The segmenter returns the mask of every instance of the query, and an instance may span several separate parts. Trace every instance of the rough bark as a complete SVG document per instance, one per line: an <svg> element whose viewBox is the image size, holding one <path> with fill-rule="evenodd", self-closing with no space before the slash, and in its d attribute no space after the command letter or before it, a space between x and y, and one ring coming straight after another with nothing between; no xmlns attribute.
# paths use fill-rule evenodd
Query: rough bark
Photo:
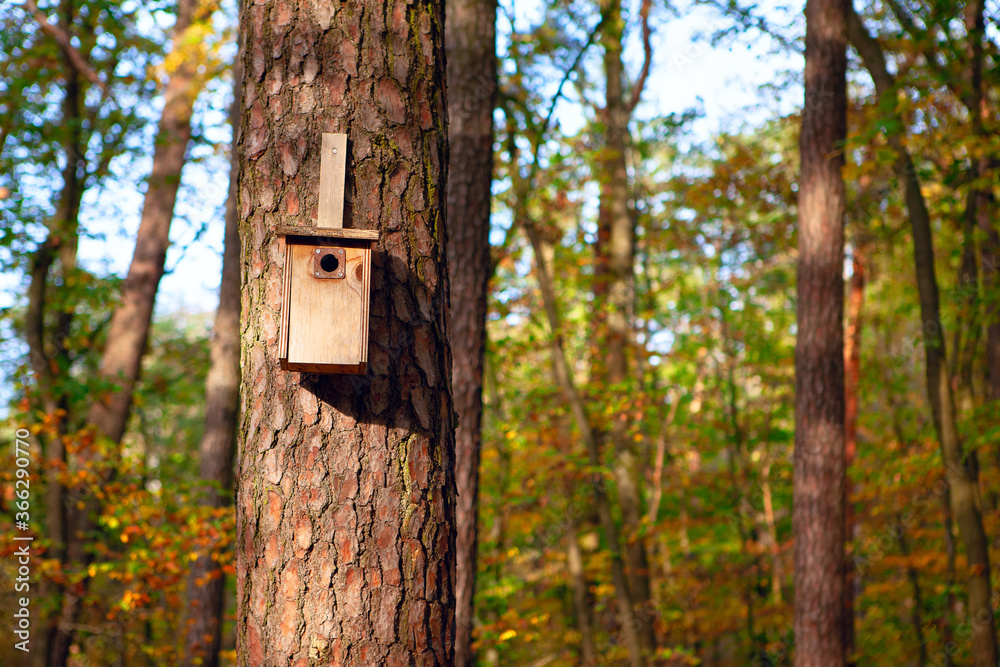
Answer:
<svg viewBox="0 0 1000 667"><path fill-rule="evenodd" d="M245 52L239 195L243 267L242 407L237 493L237 651L241 665L333 664L354 665L451 665L454 658L454 435L447 328L448 285L445 220L447 145L444 77L443 4L428 1L350 2L333 6L308 0L249 3L240 23ZM356 376L283 372L277 364L283 246L272 229L279 224L309 225L316 216L322 132L345 132L350 141L347 227L381 230L372 253L368 374Z"/></svg>
<svg viewBox="0 0 1000 667"><path fill-rule="evenodd" d="M854 657L856 645L854 604L858 593L856 583L857 574L851 554L857 548L858 528L854 515L853 495L854 487L849 478L849 473L856 456L857 444L856 440L859 409L860 355L864 293L866 282L866 252L860 243L855 243L852 256L852 270L847 301L847 323L844 341L845 383L844 464L844 535L846 543L851 545L851 553L845 554L843 590L844 596L844 643L848 665L856 664Z"/></svg>
<svg viewBox="0 0 1000 667"><path fill-rule="evenodd" d="M904 195L914 241L914 257L924 343L927 392L950 492L951 509L966 551L970 618L977 619L972 625L972 653L977 667L995 667L997 660L997 644L990 598L990 571L988 545L983 525L978 486L978 467L975 452L965 453L958 427L954 399L947 366L944 331L940 315L939 291L936 278L930 218L920 187L919 178L900 135L894 132L886 138L897 155L895 166L898 177L903 183ZM852 9L849 22L850 37L871 75L880 100L894 94L894 82L886 67L881 48ZM898 112L891 111L897 126L902 127Z"/></svg>
<svg viewBox="0 0 1000 667"><path fill-rule="evenodd" d="M800 137L801 169L799 183L799 253L797 275L797 315L793 529L795 536L795 667L839 667L845 664L843 588L844 518L844 418L843 285L845 193L841 171L844 161L841 145L846 136L846 2L842 0L806 0L805 100Z"/></svg>
<svg viewBox="0 0 1000 667"><path fill-rule="evenodd" d="M210 368L206 379L205 428L200 444L200 479L205 482L203 503L210 507L221 507L231 504L233 455L239 420L240 348L240 248L237 200L237 182L239 170L238 140L241 109L242 68L239 55L233 68L234 86L230 118L233 138L228 199L226 206L223 257L219 299L210 345ZM184 664L189 666L216 667L219 663L225 584L224 574L210 551L195 561L188 576L187 592L188 606L184 659Z"/></svg>
<svg viewBox="0 0 1000 667"><path fill-rule="evenodd" d="M604 129L603 145L598 155L595 176L600 188L594 283L596 336L593 360L595 378L602 393L609 393L608 388L628 381L628 346L634 298L635 221L629 206L630 196L626 157L629 118L642 90L642 83L633 91L632 102L625 99L623 53L624 22L621 0L602 0L601 7L603 20L600 38L606 83L605 105L601 112ZM645 461L626 434L627 421L616 415L608 433L601 436L608 438L616 456L614 471L618 498L624 525L626 570L633 602L647 609L651 597L648 556L642 530L642 510L639 484ZM637 617L639 637L645 654L655 653L656 641L651 615L644 613ZM646 36L648 40L648 4L644 4Z"/></svg>
<svg viewBox="0 0 1000 667"><path fill-rule="evenodd" d="M172 50L185 56L178 59L166 87L164 108L158 127L152 170L146 194L134 253L120 299L109 324L106 347L102 354L99 377L115 387L96 398L88 413L88 422L98 436L115 444L120 443L128 420L134 388L138 379L160 278L163 274L166 252L169 245L169 229L191 130L190 122L194 100L198 93L196 85L198 61L186 40L186 33L194 21L197 4L196 0L180 0L172 41ZM66 561L76 567L88 565L89 556L85 545L99 509L97 499L80 489L86 500L66 508ZM49 662L52 666L65 664L72 643L86 585L85 580L65 592L60 616L49 646ZM81 451L79 465L95 462L96 450Z"/></svg>
<svg viewBox="0 0 1000 667"><path fill-rule="evenodd" d="M496 46L496 0L457 0L446 5L446 42L449 119L449 174L447 200L449 225L450 331L453 358L452 389L458 421L455 437L456 513L456 611L455 665L462 667L473 664L472 637L474 622L474 599L477 568L479 472L487 289L492 269L489 246L489 235L493 157L493 111L497 89Z"/></svg>

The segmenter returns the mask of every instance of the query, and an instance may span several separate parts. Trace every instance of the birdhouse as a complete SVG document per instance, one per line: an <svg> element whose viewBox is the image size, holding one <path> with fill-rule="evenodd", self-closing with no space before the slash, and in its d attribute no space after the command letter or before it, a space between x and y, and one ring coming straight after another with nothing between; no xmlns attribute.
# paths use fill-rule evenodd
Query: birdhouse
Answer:
<svg viewBox="0 0 1000 667"><path fill-rule="evenodd" d="M367 365L372 246L379 238L378 230L343 229L346 170L347 135L324 133L322 139L319 202L316 226L279 226L276 232L285 239L285 259L283 281L283 298L279 336L279 361L282 370L320 373L365 374Z"/></svg>

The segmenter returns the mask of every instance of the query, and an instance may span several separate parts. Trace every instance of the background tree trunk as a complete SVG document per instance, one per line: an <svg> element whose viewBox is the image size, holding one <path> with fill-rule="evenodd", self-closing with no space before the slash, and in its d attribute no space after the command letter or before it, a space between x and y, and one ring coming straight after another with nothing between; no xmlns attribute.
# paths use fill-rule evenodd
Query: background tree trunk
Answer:
<svg viewBox="0 0 1000 667"><path fill-rule="evenodd" d="M472 637L474 622L474 597L477 571L478 499L485 331L489 279L492 272L489 243L493 157L493 112L497 88L496 45L496 0L456 0L446 5L446 39L449 127L449 172L447 197L449 228L448 257L451 295L450 330L453 357L452 388L458 421L455 438L456 510L456 610L455 665L462 667L473 664Z"/></svg>
<svg viewBox="0 0 1000 667"><path fill-rule="evenodd" d="M628 346L631 339L631 320L634 303L635 220L630 207L630 193L626 157L630 116L644 83L640 82L633 94L634 102L626 101L623 85L625 74L623 62L624 21L621 0L604 0L601 4L603 19L600 38L606 82L605 107L601 110L604 127L603 145L598 154L595 176L600 188L597 238L594 249L595 259L594 289L597 327L593 363L599 392L605 395L620 395L627 392L609 391L609 387L625 383L629 378ZM648 556L642 531L641 472L647 462L627 436L627 419L616 413L608 433L600 435L608 438L616 457L614 472L619 505L622 511L626 570L633 603L642 607L643 612L636 615L637 630L643 650L648 656L655 652L656 644L652 614L648 613L651 597Z"/></svg>
<svg viewBox="0 0 1000 667"><path fill-rule="evenodd" d="M191 116L198 89L199 52L186 37L196 18L198 0L179 0L172 44L173 52L180 54L166 86L164 107L157 131L153 162L134 251L127 277L123 284L119 304L113 312L98 376L115 387L96 398L88 412L88 422L96 431L95 435L116 445L121 442L128 420L134 389L139 376L160 279L163 275L171 222L191 132ZM100 506L98 500L81 487L75 491L86 498L82 503L68 505L66 515L66 563L85 568L89 561L87 546ZM49 645L49 665L64 665L68 656L86 584L85 579L64 593L61 614ZM97 462L97 452L93 448L79 453L81 466Z"/></svg>
<svg viewBox="0 0 1000 667"><path fill-rule="evenodd" d="M60 476L67 461L63 437L66 432L66 418L58 418L59 411L68 409L65 392L57 387L58 374L69 370L69 354L65 343L73 317L73 310L64 310L57 315L50 353L46 344L46 317L50 271L56 266L64 279L76 270L80 205L84 191L86 166L83 154L84 137L81 128L82 109L85 90L74 60L66 51L61 51L61 62L65 72L64 96L62 103L61 124L65 137L62 143L65 162L62 172L62 187L55 216L50 222L47 236L33 256L25 319L26 341L29 347L29 363L35 378L42 408L48 416L57 419L56 433L44 441L46 530L51 546L50 554L64 566L66 554L66 520L65 491ZM44 625L32 657L34 665L46 664L49 642L58 630L52 615L41 619ZM75 0L62 0L59 9L59 26L68 33L77 19ZM41 584L43 594L62 595L63 587L45 578Z"/></svg>
<svg viewBox="0 0 1000 667"><path fill-rule="evenodd" d="M843 287L845 191L841 171L844 161L841 144L846 137L846 4L845 0L806 0L805 100L800 139L798 298L797 315L793 529L795 536L795 667L839 667L845 664L843 587L844 519L844 416Z"/></svg>
<svg viewBox="0 0 1000 667"><path fill-rule="evenodd" d="M551 334L550 348L554 379L562 392L586 447L590 466L595 470L605 468L599 442L587 414L586 407L573 379L562 339L560 318L555 296L555 287L549 263L551 255L534 224L525 216L521 216L535 259L535 269ZM610 552L612 581L614 586L622 637L627 648L631 667L641 667L646 664L645 654L639 634L639 624L636 619L635 602L629 587L617 528L603 477L598 473L591 476L589 490L593 497L602 531Z"/></svg>
<svg viewBox="0 0 1000 667"><path fill-rule="evenodd" d="M990 574L988 545L983 525L978 486L978 467L975 451L965 455L958 427L953 394L946 359L944 327L940 316L939 293L936 278L930 216L920 188L920 181L900 134L892 133L886 138L897 155L895 166L898 177L903 183L904 195L914 242L914 256L925 354L926 386L949 488L952 513L965 547L968 566L969 618L976 621L971 623L973 656L977 667L995 667L997 660L997 646L991 607ZM879 98L884 100L895 94L893 78L889 73L880 47L852 9L849 21L850 36L873 80ZM904 127L898 113L892 110L897 127Z"/></svg>
<svg viewBox="0 0 1000 667"><path fill-rule="evenodd" d="M233 454L239 422L240 354L240 251L237 185L239 170L238 140L241 109L242 72L241 57L239 53L233 68L234 85L230 119L233 136L229 193L226 205L223 259L218 308L210 345L211 364L206 381L205 429L200 445L200 477L205 483L203 503L211 508L231 505ZM211 552L200 557L191 567L187 589L188 609L184 658L184 664L190 666L215 667L219 664L225 585L224 574Z"/></svg>
<svg viewBox="0 0 1000 667"><path fill-rule="evenodd" d="M248 5L241 21L245 66L239 190L243 268L242 408L237 495L237 641L239 664L451 665L454 657L454 421L450 388L451 362L447 339L448 285L445 220L447 153L442 4L424 1L363 2L336 5L294 0ZM281 305L282 244L272 230L276 224L310 225L318 202L321 132L349 133L348 196L354 195L345 226L381 230L372 258L368 373L362 376L320 375L280 371L277 344Z"/></svg>

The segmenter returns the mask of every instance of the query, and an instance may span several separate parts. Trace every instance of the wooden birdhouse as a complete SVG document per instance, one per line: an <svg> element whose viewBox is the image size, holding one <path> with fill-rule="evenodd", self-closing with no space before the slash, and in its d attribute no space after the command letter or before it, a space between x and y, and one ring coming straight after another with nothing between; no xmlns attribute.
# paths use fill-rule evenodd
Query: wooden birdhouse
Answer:
<svg viewBox="0 0 1000 667"><path fill-rule="evenodd" d="M281 322L279 334L279 360L282 370L321 373L365 374L367 365L368 333L372 246L379 238L378 230L343 229L347 155L347 135L324 133L322 137L319 201L316 226L279 226L276 231L285 238L285 257Z"/></svg>

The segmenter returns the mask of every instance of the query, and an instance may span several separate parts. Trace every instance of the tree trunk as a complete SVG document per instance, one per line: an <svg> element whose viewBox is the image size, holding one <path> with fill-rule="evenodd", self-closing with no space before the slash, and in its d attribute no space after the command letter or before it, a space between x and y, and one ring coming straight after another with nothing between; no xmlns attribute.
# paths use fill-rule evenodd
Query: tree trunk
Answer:
<svg viewBox="0 0 1000 667"><path fill-rule="evenodd" d="M1000 310L992 296L1000 282L998 278L1000 255L1000 237L994 225L995 202L991 196L993 184L990 174L997 164L985 155L971 158L969 178L972 183L967 214L981 232L980 254L982 266L983 293L987 295L985 313L985 320L987 324L987 340L986 361L990 384L989 395L992 400L1000 400ZM967 42L966 56L969 61L969 88L965 103L970 116L974 135L979 142L988 143L991 138L986 124L992 117L983 88L983 68L985 29L984 0L970 0L965 4L964 15Z"/></svg>
<svg viewBox="0 0 1000 667"><path fill-rule="evenodd" d="M198 92L199 51L190 44L186 34L195 20L196 0L180 0L172 43L173 52L183 54L176 62L165 91L165 103L158 129L152 169L145 198L135 249L127 277L123 284L120 303L112 315L99 372L100 378L114 385L114 389L101 395L91 404L87 423L94 428L97 436L118 444L124 434L151 322L155 298L169 245L169 230L191 131L190 124L193 104ZM67 563L85 568L89 560L86 544L100 508L97 499L78 488L85 498L82 504L68 505L66 519ZM49 647L49 665L62 665L66 663L87 580L85 579L64 594L62 611ZM80 465L85 466L97 460L94 449L79 452Z"/></svg>
<svg viewBox="0 0 1000 667"><path fill-rule="evenodd" d="M120 442L127 424L135 385L138 379L160 279L163 275L171 222L191 132L191 119L194 101L198 91L196 85L199 54L186 42L186 32L193 22L198 0L180 0L171 51L186 56L178 59L166 87L164 108L159 124L155 144L152 169L145 198L133 256L120 296L120 304L113 313L107 335L107 344L101 358L100 377L116 386L92 404L88 419L100 435L115 443Z"/></svg>
<svg viewBox="0 0 1000 667"><path fill-rule="evenodd" d="M591 603L581 549L579 545L579 519L575 516L570 516L568 529L566 533L567 547L567 568L570 576L573 593L573 602L577 628L581 635L580 648L580 658L583 665L590 667L597 664L596 651L593 639L590 609Z"/></svg>
<svg viewBox="0 0 1000 667"><path fill-rule="evenodd" d="M46 350L46 312L50 270L57 265L64 279L76 270L78 244L79 211L84 189L85 162L82 148L84 141L81 122L83 97L85 92L73 58L63 50L61 57L65 78L61 123L65 137L62 147L65 163L62 173L62 187L55 216L49 223L48 235L33 255L25 319L26 341L29 347L29 364L34 375L42 409L49 416L57 419L56 433L44 441L45 498L46 534L52 545L49 554L63 565L66 557L65 508L65 491L60 477L67 461L63 437L66 432L66 419L57 417L60 411L69 408L65 392L56 388L56 373L68 371L70 357L65 343L74 314L71 308L58 313L52 339L52 353ZM57 626L50 617L43 617L43 630L33 656L33 664L45 664L50 642L55 635ZM60 4L59 18L62 29L68 32L77 18L74 0L63 0ZM45 577L41 582L43 596L62 597L63 587Z"/></svg>
<svg viewBox="0 0 1000 667"><path fill-rule="evenodd" d="M205 429L200 445L200 479L205 482L203 503L211 508L231 505L233 454L239 421L240 353L240 255L239 220L237 204L237 182L239 171L238 144L242 80L241 54L237 54L233 69L234 86L230 117L232 140L229 193L226 207L223 258L218 308L211 338L210 367L206 380ZM187 666L218 667L224 604L225 578L221 569L210 551L192 564L187 583L188 611L185 628L186 632L184 662Z"/></svg>
<svg viewBox="0 0 1000 667"><path fill-rule="evenodd" d="M483 372L488 284L491 272L489 237L493 159L493 111L496 94L496 0L458 0L446 6L446 40L449 128L449 174L447 200L449 225L450 331L453 352L452 389L458 421L455 435L456 515L456 610L455 665L463 667L473 664L472 637L474 621L474 598L477 568L479 467L482 411Z"/></svg>
<svg viewBox="0 0 1000 667"><path fill-rule="evenodd" d="M604 125L604 143L598 155L595 175L600 187L594 282L596 332L593 365L601 393L614 395L619 392L608 392L609 387L627 382L629 378L627 352L634 298L635 222L629 205L630 197L626 153L631 109L625 98L623 86L624 70L622 57L624 30L621 0L601 0L603 23L600 37L606 81L605 106L601 114ZM607 436L617 458L613 469L624 526L626 570L633 603L648 611L651 597L648 558L642 528L642 510L639 484L645 461L627 437L627 419L616 413ZM655 653L656 641L651 613L637 615L637 628L643 651L648 655Z"/></svg>
<svg viewBox="0 0 1000 667"><path fill-rule="evenodd" d="M856 664L855 655L856 648L855 617L854 607L857 594L856 580L857 576L852 556L857 547L858 527L855 520L852 496L854 487L849 478L849 472L856 456L857 444L856 439L859 408L860 360L860 348L862 336L862 316L867 267L866 252L859 242L855 242L852 256L852 270L847 303L847 325L844 342L845 383L844 463L844 536L846 543L850 544L850 551L844 559L843 591L844 597L844 643L848 666Z"/></svg>
<svg viewBox="0 0 1000 667"><path fill-rule="evenodd" d="M448 285L445 219L445 188L448 158L444 88L443 4L423 1L329 5L308 0L248 4L241 22L245 66L239 190L243 268L242 408L237 496L237 647L239 664L451 665L454 658L454 434L447 324ZM278 362L278 336L281 306L282 244L272 229L278 224L308 225L317 210L322 132L345 132L350 138L347 227L378 229L382 235L372 254L370 326L367 375L322 375L281 371Z"/></svg>
<svg viewBox="0 0 1000 667"><path fill-rule="evenodd" d="M599 442L592 426L584 403L571 374L562 340L560 319L555 297L555 288L546 250L540 235L526 215L515 217L522 220L535 258L537 276L551 333L550 346L554 377L567 402L588 453L588 460L591 467L596 470L605 468ZM619 539L603 477L599 473L591 477L589 491L594 499L600 523L611 557L611 571L622 635L629 652L630 666L635 667L645 665L646 661L638 630L639 626L634 609L635 602L628 584Z"/></svg>
<svg viewBox="0 0 1000 667"><path fill-rule="evenodd" d="M843 588L844 518L844 415L843 286L845 193L841 170L844 162L841 144L846 137L846 0L806 0L805 100L800 140L798 296L797 317L793 526L795 536L795 667L839 667L845 664Z"/></svg>
<svg viewBox="0 0 1000 667"><path fill-rule="evenodd" d="M990 571L987 539L983 526L978 487L978 467L975 451L965 455L958 427L953 395L946 360L943 325L941 319L930 220L915 168L899 134L893 133L886 138L897 155L895 169L904 186L904 194L914 239L914 256L925 350L927 392L950 491L952 512L965 547L968 566L969 616L972 628L972 652L976 667L997 667L997 647L990 596ZM880 100L894 94L894 83L886 67L881 48L852 9L849 24L851 38L871 75ZM893 111L894 120L902 127L898 113Z"/></svg>
<svg viewBox="0 0 1000 667"><path fill-rule="evenodd" d="M910 620L913 627L918 647L918 666L923 667L927 664L928 658L927 647L922 625L922 612L923 608L922 593L919 581L918 571L912 564L907 563L907 577L910 583L913 597L913 607ZM908 560L910 552L901 515L897 515L897 540L902 556Z"/></svg>

